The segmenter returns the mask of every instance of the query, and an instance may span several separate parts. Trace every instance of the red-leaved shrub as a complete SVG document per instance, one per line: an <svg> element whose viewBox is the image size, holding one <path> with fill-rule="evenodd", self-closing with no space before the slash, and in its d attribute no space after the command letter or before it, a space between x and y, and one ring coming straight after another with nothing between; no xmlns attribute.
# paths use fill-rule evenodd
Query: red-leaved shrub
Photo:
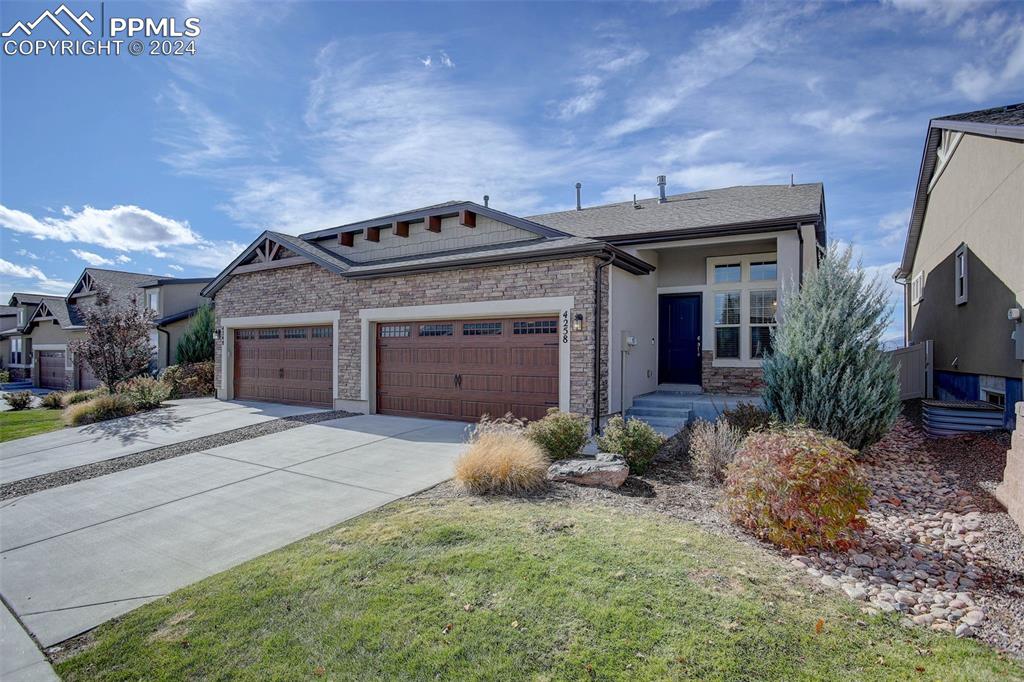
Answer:
<svg viewBox="0 0 1024 682"><path fill-rule="evenodd" d="M849 547L856 532L865 526L859 512L867 507L870 491L858 470L855 458L856 452L841 442L809 428L793 427L783 430L751 433L744 441L728 471L725 483L725 505L733 521L761 537L790 550L801 551L809 547L843 550Z"/></svg>

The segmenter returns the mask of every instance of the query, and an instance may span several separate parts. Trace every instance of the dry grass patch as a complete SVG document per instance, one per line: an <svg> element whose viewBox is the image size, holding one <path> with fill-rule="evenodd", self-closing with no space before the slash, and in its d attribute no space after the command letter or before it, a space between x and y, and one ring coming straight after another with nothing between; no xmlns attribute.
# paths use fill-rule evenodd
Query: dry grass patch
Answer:
<svg viewBox="0 0 1024 682"><path fill-rule="evenodd" d="M520 494L540 490L545 486L548 458L539 446L524 436L508 432L489 432L478 436L456 463L455 479L464 489L477 494L488 493Z"/></svg>

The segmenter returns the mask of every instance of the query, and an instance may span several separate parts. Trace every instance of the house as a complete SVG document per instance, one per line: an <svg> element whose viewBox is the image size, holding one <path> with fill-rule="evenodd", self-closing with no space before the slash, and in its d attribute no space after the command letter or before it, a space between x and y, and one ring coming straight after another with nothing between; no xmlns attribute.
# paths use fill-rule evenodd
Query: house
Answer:
<svg viewBox="0 0 1024 682"><path fill-rule="evenodd" d="M7 370L10 360L10 338L17 330L18 308L13 306L0 306L0 369Z"/></svg>
<svg viewBox="0 0 1024 682"><path fill-rule="evenodd" d="M202 292L217 304L216 377L218 397L316 405L361 412L466 420L508 412L533 420L552 406L591 416L595 422L631 406L633 398L667 385L745 394L758 390L771 328L783 318L786 297L814 267L826 238L824 192L821 184L734 187L667 196L662 175L657 198L591 207L582 207L577 184L577 209L523 218L470 201L454 201L293 236L268 231L259 236Z"/></svg>
<svg viewBox="0 0 1024 682"><path fill-rule="evenodd" d="M85 268L66 297L14 294L9 303L18 307L22 322L9 339L12 373L17 366L20 378L31 378L36 386L47 388L94 388L99 382L85 364L75 362L68 344L86 334L85 311L96 304L96 297L101 289L109 294L111 305L148 307L156 316L149 341L155 350L153 366L155 371L174 363L177 341L187 327L189 319L206 300L198 293L211 279L157 278L152 275L94 268Z"/></svg>
<svg viewBox="0 0 1024 682"><path fill-rule="evenodd" d="M945 400L984 400L1003 408L1005 427L1014 428L1014 404L1021 400L1024 371L1024 330L1021 323L1024 300L1024 103L933 119L929 123L903 257L895 278L905 286L905 338L908 345L932 340L935 397Z"/></svg>
<svg viewBox="0 0 1024 682"><path fill-rule="evenodd" d="M3 345L5 352L5 366L9 370L12 381L31 379L32 357L31 338L27 331L28 321L42 300L49 297L42 294L22 293L13 293L6 308L15 310L14 326L0 331L0 336L3 340Z"/></svg>

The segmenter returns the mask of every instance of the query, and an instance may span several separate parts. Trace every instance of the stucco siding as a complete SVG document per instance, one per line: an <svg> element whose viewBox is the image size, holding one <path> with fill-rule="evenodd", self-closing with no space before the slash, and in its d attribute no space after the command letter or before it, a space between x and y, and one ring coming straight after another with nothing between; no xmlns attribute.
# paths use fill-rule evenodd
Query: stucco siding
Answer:
<svg viewBox="0 0 1024 682"><path fill-rule="evenodd" d="M1021 377L1023 364L1015 358L1010 336L1014 325L1007 320L1007 310L1024 303L1024 144L967 134L961 141L932 188L910 277L924 273L924 298L919 304L908 298L909 342L934 341L935 369L996 376ZM954 291L954 253L962 242L968 246L968 302L957 306Z"/></svg>

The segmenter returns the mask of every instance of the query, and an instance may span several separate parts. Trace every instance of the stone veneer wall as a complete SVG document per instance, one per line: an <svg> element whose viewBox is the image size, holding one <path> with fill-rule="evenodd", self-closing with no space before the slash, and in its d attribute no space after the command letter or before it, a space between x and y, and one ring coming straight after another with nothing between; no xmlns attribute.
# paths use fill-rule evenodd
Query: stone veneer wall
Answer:
<svg viewBox="0 0 1024 682"><path fill-rule="evenodd" d="M705 392L710 393L741 394L758 394L764 386L763 377L763 370L759 367L713 367L714 352L706 350L702 352L702 385Z"/></svg>
<svg viewBox="0 0 1024 682"><path fill-rule="evenodd" d="M995 491L996 498L1007 508L1009 514L1019 527L1024 531L1024 402L1018 402L1015 407L1016 411L1016 428L1012 436L1011 447L1007 454L1007 460L1002 482Z"/></svg>
<svg viewBox="0 0 1024 682"><path fill-rule="evenodd" d="M593 411L593 373L594 269L598 261L592 257L577 258L396 276L365 280L349 280L311 264L234 275L215 296L215 311L218 327L222 317L234 317L339 310L339 399L360 400L361 369L359 309L575 295L576 306L571 314L583 313L584 330L571 332L570 367L570 406L572 411L591 416ZM215 346L216 382L220 389L221 341ZM601 411L606 411L608 394L604 391ZM606 364L607 348L603 348L602 363ZM607 330L606 310L603 319Z"/></svg>

